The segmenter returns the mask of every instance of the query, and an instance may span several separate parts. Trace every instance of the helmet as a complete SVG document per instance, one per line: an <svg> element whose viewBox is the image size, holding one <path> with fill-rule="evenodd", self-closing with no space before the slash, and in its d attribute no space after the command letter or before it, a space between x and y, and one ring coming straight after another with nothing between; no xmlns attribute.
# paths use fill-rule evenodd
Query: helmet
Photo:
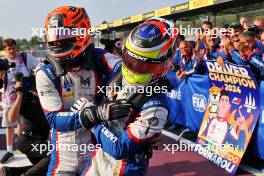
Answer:
<svg viewBox="0 0 264 176"><path fill-rule="evenodd" d="M64 6L55 9L47 15L45 22L46 36L45 34L49 53L52 58L56 62L60 64L67 64L71 62L85 50L90 45L92 36L89 34L91 26L89 18L84 8L81 8L69 6Z"/></svg>
<svg viewBox="0 0 264 176"><path fill-rule="evenodd" d="M176 49L176 35L173 34L175 28L173 23L164 19L160 18L151 18L138 26L131 32L125 42L122 55L123 57L122 74L125 80L126 81L131 84L150 84L155 82L164 76L170 68L172 64L172 60Z"/></svg>

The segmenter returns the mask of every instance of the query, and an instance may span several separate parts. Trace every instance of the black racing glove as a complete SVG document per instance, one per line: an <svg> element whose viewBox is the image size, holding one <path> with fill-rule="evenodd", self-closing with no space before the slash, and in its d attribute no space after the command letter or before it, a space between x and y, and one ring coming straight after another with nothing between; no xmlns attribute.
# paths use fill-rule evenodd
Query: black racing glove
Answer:
<svg viewBox="0 0 264 176"><path fill-rule="evenodd" d="M87 129L93 127L93 125L99 122L104 122L118 119L127 117L129 115L131 106L126 100L118 100L110 102L105 103L98 106L96 106L84 98L82 98L76 102L72 107L71 110L74 112L78 112L79 116L79 121L82 126L82 127Z"/></svg>

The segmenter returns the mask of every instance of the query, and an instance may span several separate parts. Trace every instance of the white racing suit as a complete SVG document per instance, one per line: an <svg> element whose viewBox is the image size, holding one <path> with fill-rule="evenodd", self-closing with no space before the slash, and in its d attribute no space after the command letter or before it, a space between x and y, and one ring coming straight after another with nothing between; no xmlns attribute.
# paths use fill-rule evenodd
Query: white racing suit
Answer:
<svg viewBox="0 0 264 176"><path fill-rule="evenodd" d="M44 64L40 65L36 73L36 81L37 89L41 104L47 119L52 129L51 142L51 146L49 146L51 150L51 159L48 170L48 175L76 175L76 173L82 173L85 166L91 157L91 152L96 148L92 146L91 139L90 130L83 129L79 123L78 118L79 118L78 114L70 111L71 106L79 99L83 97L92 102L100 100L102 97L98 95L99 86L104 86L120 71L121 65L121 60L99 48L95 48L92 52L90 61L93 62L94 66L92 70L80 69L73 71L69 71L65 76L59 77L55 75L53 66L50 64Z"/></svg>
<svg viewBox="0 0 264 176"><path fill-rule="evenodd" d="M150 140L160 134L165 124L169 111L169 106L165 94L158 94L153 96L142 104L139 110L132 111L128 118L121 119L112 121L107 124L97 124L93 129L94 135L97 143L101 145L102 148L95 151L92 159L88 164L82 175L87 176L101 176L105 175L109 176L118 175L132 175L138 176L145 175L148 167L149 158L145 156L145 151L149 150L149 145ZM125 94L121 92L116 99L122 99L126 98Z"/></svg>

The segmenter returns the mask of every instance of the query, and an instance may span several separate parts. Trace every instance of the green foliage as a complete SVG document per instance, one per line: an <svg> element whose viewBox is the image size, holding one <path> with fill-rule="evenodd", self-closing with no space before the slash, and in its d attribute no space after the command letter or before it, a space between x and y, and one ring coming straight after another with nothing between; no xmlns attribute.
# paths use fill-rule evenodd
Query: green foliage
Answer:
<svg viewBox="0 0 264 176"><path fill-rule="evenodd" d="M17 47L19 51L27 51L35 47L39 44L39 38L37 36L33 36L30 40L24 39L16 39ZM4 41L3 37L0 37L0 51L3 50L3 39Z"/></svg>
<svg viewBox="0 0 264 176"><path fill-rule="evenodd" d="M3 50L3 37L0 37L0 51Z"/></svg>

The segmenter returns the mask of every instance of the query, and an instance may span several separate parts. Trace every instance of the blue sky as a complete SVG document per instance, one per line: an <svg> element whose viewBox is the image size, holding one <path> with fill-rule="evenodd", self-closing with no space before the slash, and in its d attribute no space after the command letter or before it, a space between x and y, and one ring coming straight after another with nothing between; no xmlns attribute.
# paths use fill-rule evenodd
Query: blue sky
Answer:
<svg viewBox="0 0 264 176"><path fill-rule="evenodd" d="M1 23L0 28L0 36L6 37L21 38L31 38L32 30L31 28L40 28L43 26L45 17L51 10L57 7L65 5L71 5L84 7L91 19L92 25L96 25L100 24L104 20L109 22L142 13L148 12L156 9L161 8L166 6L180 4L189 0L1 0L0 3L1 10L0 11L0 19Z"/></svg>

